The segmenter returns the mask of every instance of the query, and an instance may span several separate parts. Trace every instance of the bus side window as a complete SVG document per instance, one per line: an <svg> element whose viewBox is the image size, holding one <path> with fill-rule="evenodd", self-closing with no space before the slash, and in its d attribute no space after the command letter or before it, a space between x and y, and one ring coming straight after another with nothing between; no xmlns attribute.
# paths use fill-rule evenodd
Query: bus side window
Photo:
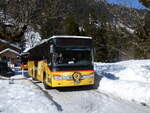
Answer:
<svg viewBox="0 0 150 113"><path fill-rule="evenodd" d="M49 54L49 57L47 59L48 65L51 66L52 66L52 54Z"/></svg>
<svg viewBox="0 0 150 113"><path fill-rule="evenodd" d="M54 50L53 47L53 45L50 45L50 53L52 54Z"/></svg>

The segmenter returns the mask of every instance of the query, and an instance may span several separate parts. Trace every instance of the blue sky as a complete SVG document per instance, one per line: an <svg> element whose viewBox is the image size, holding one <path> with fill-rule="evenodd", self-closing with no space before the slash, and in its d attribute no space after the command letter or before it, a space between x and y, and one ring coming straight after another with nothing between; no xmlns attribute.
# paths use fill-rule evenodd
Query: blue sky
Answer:
<svg viewBox="0 0 150 113"><path fill-rule="evenodd" d="M106 0L110 3L119 4L125 5L132 8L145 9L145 7L137 0Z"/></svg>

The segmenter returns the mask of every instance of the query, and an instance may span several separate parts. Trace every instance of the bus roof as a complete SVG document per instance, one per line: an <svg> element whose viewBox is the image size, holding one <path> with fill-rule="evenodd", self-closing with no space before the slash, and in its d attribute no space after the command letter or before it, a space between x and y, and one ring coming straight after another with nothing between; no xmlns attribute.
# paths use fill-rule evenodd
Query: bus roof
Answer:
<svg viewBox="0 0 150 113"><path fill-rule="evenodd" d="M92 39L92 37L84 36L80 36L66 35L55 35L57 36L53 36L49 38L44 40L40 43L33 47L30 47L32 48L25 50L27 51L23 51L25 52L21 54L23 54L28 52L32 49L50 40L50 39L59 38L77 38L88 39Z"/></svg>
<svg viewBox="0 0 150 113"><path fill-rule="evenodd" d="M82 36L73 36L69 35L71 36L67 36L63 35L65 36L61 35L59 36L53 36L48 39L57 38L79 38L88 39L92 39L92 37Z"/></svg>
<svg viewBox="0 0 150 113"><path fill-rule="evenodd" d="M55 35L51 37L42 41L41 43L35 46L35 47L40 45L50 40L50 39L59 38L77 38L88 39L92 39L92 37L83 36L79 36L67 35L56 35L55 37ZM33 48L34 48L34 47L33 46Z"/></svg>

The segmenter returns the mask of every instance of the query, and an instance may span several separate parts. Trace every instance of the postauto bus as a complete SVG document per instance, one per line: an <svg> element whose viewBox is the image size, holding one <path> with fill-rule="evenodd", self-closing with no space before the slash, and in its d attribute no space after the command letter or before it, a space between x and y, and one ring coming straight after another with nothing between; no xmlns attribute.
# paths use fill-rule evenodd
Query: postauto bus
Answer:
<svg viewBox="0 0 150 113"><path fill-rule="evenodd" d="M40 81L44 83L45 88L54 87L63 87L74 86L93 85L94 83L94 76L93 61L94 51L92 43L92 39L91 37L79 36L53 36L51 37L40 44L33 48L28 51L29 55L28 67L28 71L29 75L35 79Z"/></svg>

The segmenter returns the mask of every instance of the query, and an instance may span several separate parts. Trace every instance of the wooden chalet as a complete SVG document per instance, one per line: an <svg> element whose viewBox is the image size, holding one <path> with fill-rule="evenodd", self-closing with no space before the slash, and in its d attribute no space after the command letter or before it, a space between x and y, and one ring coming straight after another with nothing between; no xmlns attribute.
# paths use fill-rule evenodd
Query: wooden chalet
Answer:
<svg viewBox="0 0 150 113"><path fill-rule="evenodd" d="M18 61L18 56L20 56L20 53L21 49L16 45L9 42L5 40L0 39L0 61L5 61L11 64L16 64Z"/></svg>

